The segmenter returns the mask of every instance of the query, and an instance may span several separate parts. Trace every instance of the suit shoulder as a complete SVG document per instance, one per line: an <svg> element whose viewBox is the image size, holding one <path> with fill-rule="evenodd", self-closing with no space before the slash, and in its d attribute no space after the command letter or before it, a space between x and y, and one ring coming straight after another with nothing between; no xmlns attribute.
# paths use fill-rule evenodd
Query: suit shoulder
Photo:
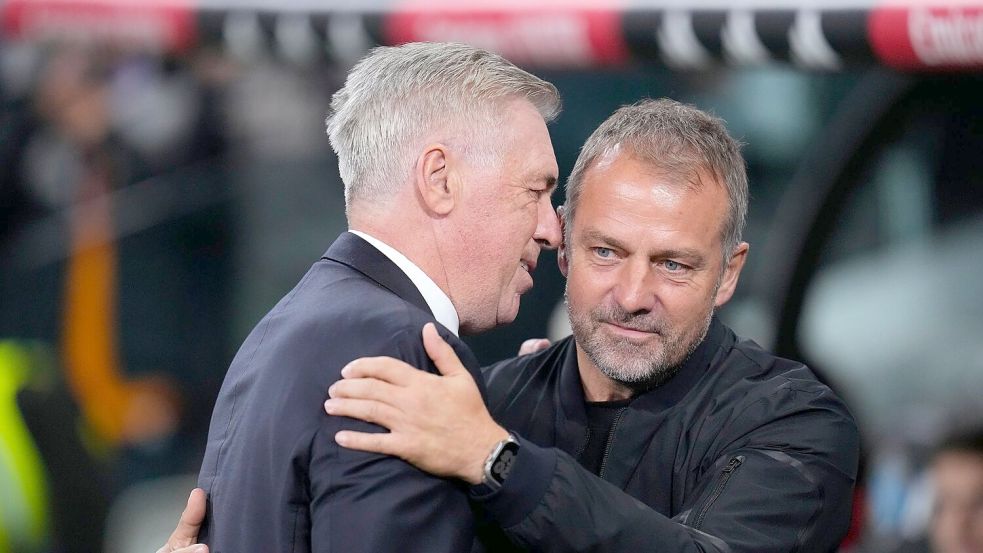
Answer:
<svg viewBox="0 0 983 553"><path fill-rule="evenodd" d="M314 265L292 291L285 296L256 326L242 345L233 362L230 373L262 371L299 378L313 378L319 383L336 378L336 373L348 362L356 357L390 355L421 368L427 367L420 332L424 324L432 319L430 314L358 272L338 263L322 260Z"/></svg>
<svg viewBox="0 0 983 553"><path fill-rule="evenodd" d="M394 333L405 328L415 321L426 321L430 314L357 271L345 265L330 260L322 259L314 264L298 285L270 313L270 317L288 317L299 324L328 325L332 327L341 326L352 332Z"/></svg>

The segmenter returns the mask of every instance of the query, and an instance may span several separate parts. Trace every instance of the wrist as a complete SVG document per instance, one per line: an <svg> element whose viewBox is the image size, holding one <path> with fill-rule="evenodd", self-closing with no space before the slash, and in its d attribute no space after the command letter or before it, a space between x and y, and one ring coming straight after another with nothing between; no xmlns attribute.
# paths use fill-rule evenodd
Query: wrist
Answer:
<svg viewBox="0 0 983 553"><path fill-rule="evenodd" d="M462 479L473 486L482 483L484 476L484 467L489 455L493 453L500 442L509 438L510 433L495 423L484 438L476 442L473 454L467 464L467 470Z"/></svg>

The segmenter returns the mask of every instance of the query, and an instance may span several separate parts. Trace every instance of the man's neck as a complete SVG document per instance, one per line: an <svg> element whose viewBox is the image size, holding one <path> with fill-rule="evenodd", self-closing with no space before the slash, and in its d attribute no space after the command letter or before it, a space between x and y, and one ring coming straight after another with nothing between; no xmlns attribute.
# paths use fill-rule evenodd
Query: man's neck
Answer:
<svg viewBox="0 0 983 553"><path fill-rule="evenodd" d="M460 323L457 309L450 298L428 274L415 262L395 246L378 237L365 231L350 227L349 231L356 234L367 241L393 262L410 279L420 292L436 319L455 334L459 334L459 327Z"/></svg>
<svg viewBox="0 0 983 553"><path fill-rule="evenodd" d="M437 247L428 240L421 240L421 236L426 236L427 230L413 231L417 226L410 222L386 217L379 217L389 222L384 226L351 222L349 226L349 230L362 232L383 242L399 252L424 272L447 296L451 298L444 269L441 263L435 263L433 252ZM399 233L392 230L399 229Z"/></svg>
<svg viewBox="0 0 983 553"><path fill-rule="evenodd" d="M589 402L622 400L631 398L635 393L632 389L609 378L594 364L578 344L576 348L578 368L584 392L585 400Z"/></svg>

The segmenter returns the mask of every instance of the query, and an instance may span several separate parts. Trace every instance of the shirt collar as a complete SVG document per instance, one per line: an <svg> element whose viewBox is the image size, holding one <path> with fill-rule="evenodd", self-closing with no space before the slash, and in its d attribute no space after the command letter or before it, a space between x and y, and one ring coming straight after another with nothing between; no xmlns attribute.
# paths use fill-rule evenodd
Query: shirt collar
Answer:
<svg viewBox="0 0 983 553"><path fill-rule="evenodd" d="M444 292L426 273L399 251L380 240L361 231L351 230L349 232L360 237L377 249L402 270L418 289L438 322L456 335L459 335L459 316L451 300Z"/></svg>

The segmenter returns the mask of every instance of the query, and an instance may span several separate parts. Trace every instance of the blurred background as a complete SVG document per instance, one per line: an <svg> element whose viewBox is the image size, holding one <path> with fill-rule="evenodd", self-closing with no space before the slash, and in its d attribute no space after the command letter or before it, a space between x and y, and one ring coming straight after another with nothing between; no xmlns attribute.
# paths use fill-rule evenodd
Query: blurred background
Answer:
<svg viewBox="0 0 983 553"><path fill-rule="evenodd" d="M893 551L921 541L933 515L933 488L925 470L934 447L949 432L983 424L983 2L733 1L546 2L533 7L521 3L273 1L0 0L0 552L152 552L170 532L196 478L215 396L236 348L249 330L346 228L341 183L323 126L329 100L351 65L372 46L416 40L464 41L499 52L559 86L565 111L550 129L562 175L567 175L586 136L619 105L645 97L668 96L713 112L746 144L752 199L747 235L752 251L736 297L720 314L740 334L814 367L848 402L861 425L866 450L853 530L844 551ZM515 324L469 341L483 363L511 356L525 337L564 336L563 281L548 251ZM979 498L977 522L983 529L983 497Z"/></svg>

